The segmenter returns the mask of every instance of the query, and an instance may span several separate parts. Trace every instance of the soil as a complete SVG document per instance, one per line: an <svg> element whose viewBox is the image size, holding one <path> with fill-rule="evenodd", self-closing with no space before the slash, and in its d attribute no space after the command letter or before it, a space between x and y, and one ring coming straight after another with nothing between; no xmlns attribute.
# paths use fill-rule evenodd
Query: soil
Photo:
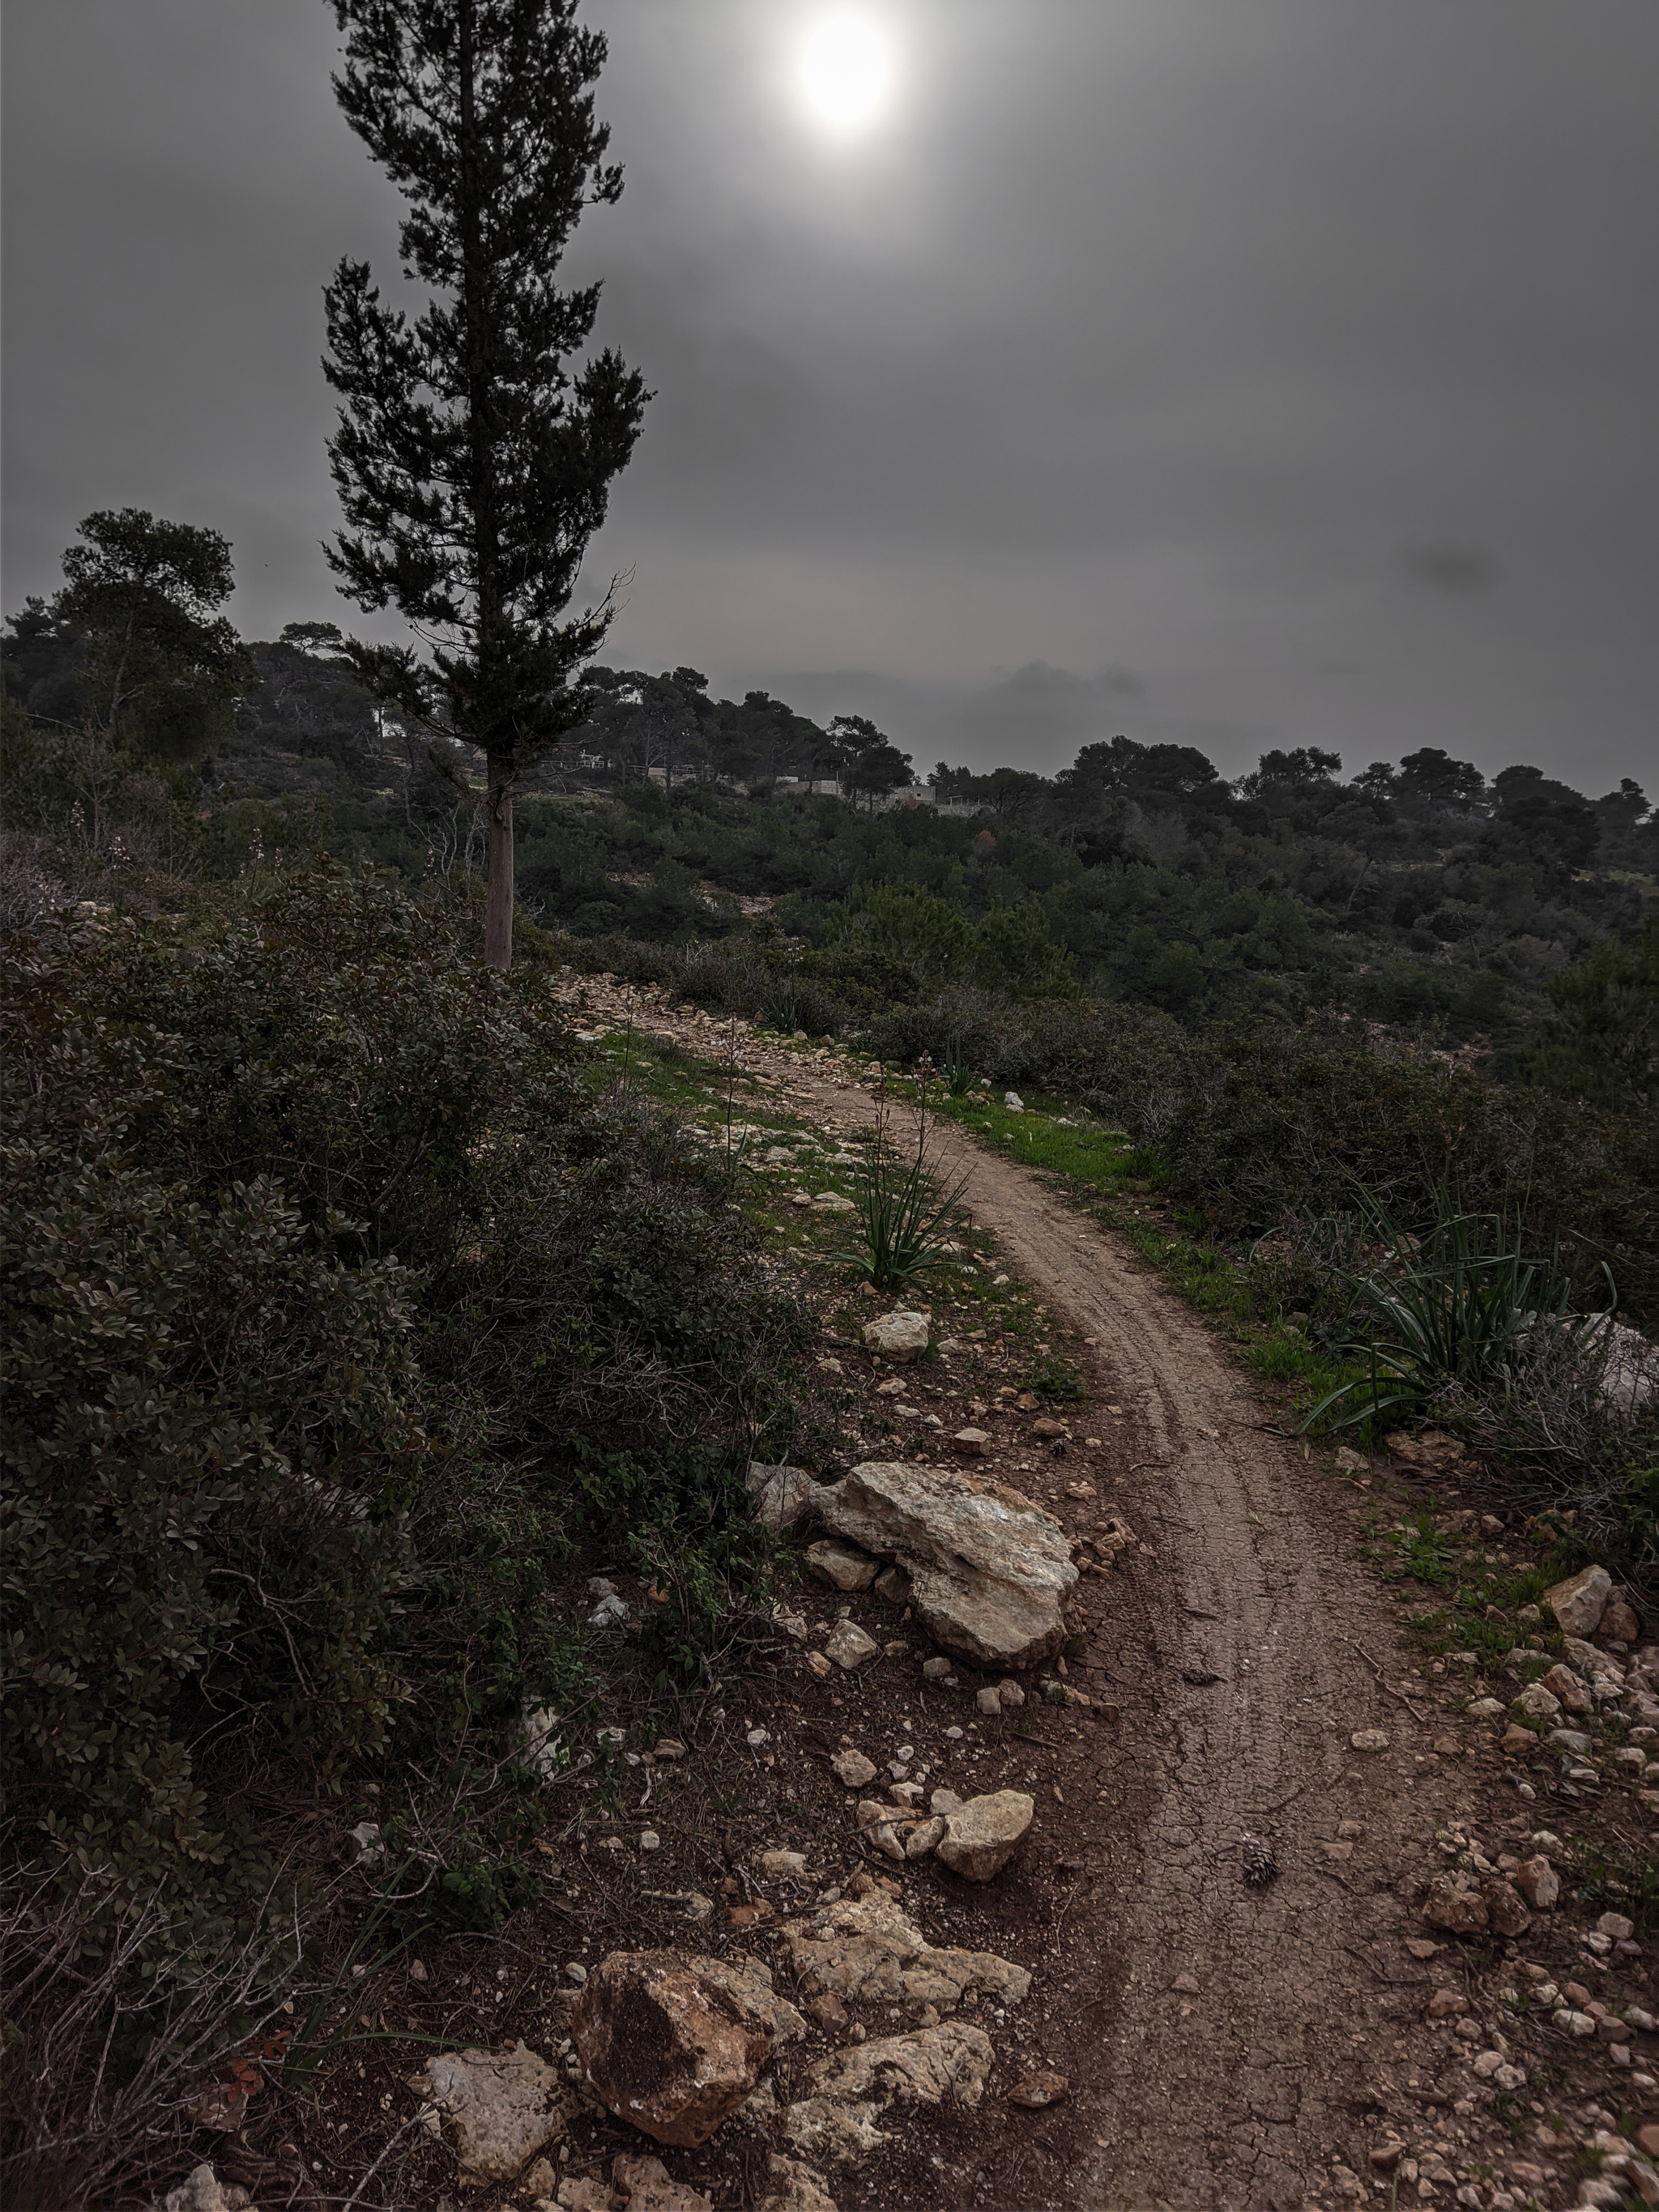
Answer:
<svg viewBox="0 0 1659 2212"><path fill-rule="evenodd" d="M998 2069L977 2111L891 2115L887 2148L825 2177L840 2212L879 2208L1223 2208L1236 2212L1413 2197L1479 2203L1569 2203L1571 2136L1551 2131L1560 2112L1650 2119L1659 2098L1614 2069L1605 2042L1571 2044L1537 2013L1522 2031L1498 1998L1536 1964L1612 2003L1649 1990L1640 1954L1594 1960L1564 1914L1540 1916L1520 1942L1409 1953L1431 1936L1418 1910L1426 1879L1449 1863L1447 1830L1497 1857L1562 1814L1540 1761L1528 1804L1494 1736L1448 1703L1361 1540L1377 1505L1410 1501L1414 1477L1385 1462L1354 1480L1279 1436L1218 1334L1037 1176L952 1134L975 1217L1049 1309L1090 1388L1066 1457L1053 1459L1011 1425L999 1467L1083 1539L1107 1513L1125 1517L1140 1541L1079 1583L1070 1681L1089 1701L981 1722L969 1668L951 1691L918 1680L924 1645L820 1682L789 1638L730 1668L732 1693L705 1714L673 1778L682 1795L612 1822L616 1851L586 1814L556 1841L547 1902L491 1938L454 1938L423 1949L424 1983L396 1968L365 2025L453 2042L521 2037L550 2053L568 2027L559 1963L665 1942L691 1952L739 1942L782 1968L775 1929L824 1882L872 1870L898 1881L908 1911L934 1940L997 1951L1034 1972L1023 2008L964 2009L991 2034ZM1031 1789L1039 1810L1022 1856L991 1885L965 1883L932 1860L900 1869L860 1856L850 1801L828 1768L847 1741L883 1763L904 1742L931 1786ZM313 2201L340 2203L410 2104L405 2081L423 2052L394 2042L336 2065L300 2141ZM660 2152L672 2172L735 2212L766 2194L766 2141L760 2122L728 2124L701 2152ZM1474 2045L1423 2014L1442 1984L1510 2034L1529 2087L1505 2100L1470 2073ZM454 2187L453 2154L416 2132L363 2193L362 2204L441 2206ZM875 1112L869 1091L758 1048L744 1062L787 1073L794 1102L850 1130ZM658 2148L589 2109L573 2127L561 2173L606 2172L617 2149ZM756 1852L771 1844L807 1851L814 1881L798 1891L751 1879ZM1041 2112L1007 2102L1012 2083L1039 2067L1066 2075L1070 2095ZM1246 1878L1248 1839L1270 1846L1279 1876L1259 1887ZM273 2104L260 2129L272 2156L301 2118ZM672 1893L696 1889L716 1900L712 1919L690 1926ZM1393 2141L1422 2165L1379 2174L1370 2154ZM785 2079L846 2035L842 2027L781 2061ZM852 2008L870 2036L913 2025ZM647 1820L662 1840L648 1861L631 1848ZM468 2197L479 2209L526 2200L509 2189ZM1360 1753L1351 1736L1376 1729L1387 1748ZM817 1590L806 1607L832 1615L834 1592Z"/></svg>

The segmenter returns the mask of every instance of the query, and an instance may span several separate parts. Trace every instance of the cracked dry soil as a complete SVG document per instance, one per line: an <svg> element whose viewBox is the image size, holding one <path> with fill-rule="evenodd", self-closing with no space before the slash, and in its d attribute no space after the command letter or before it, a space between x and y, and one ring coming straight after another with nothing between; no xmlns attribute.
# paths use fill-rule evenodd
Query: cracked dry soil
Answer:
<svg viewBox="0 0 1659 2212"><path fill-rule="evenodd" d="M1072 2077L1073 2098L1029 2125L1045 2179L1030 2202L1089 2207L1280 2208L1327 2200L1334 2158L1364 2172L1364 2126L1384 2025L1380 1986L1410 1983L1401 1953L1366 1954L1406 1924L1407 1908L1392 1885L1405 1826L1424 1830L1409 1753L1355 1753L1349 1733L1404 1719L1355 1644L1396 1677L1407 1665L1390 1611L1355 1552L1352 1519L1315 1481L1296 1446L1261 1432L1258 1409L1209 1331L1102 1231L1014 1165L951 1135L945 1141L969 1180L963 1201L1057 1314L1092 1339L1100 1392L1124 1409L1089 1465L1105 1504L1121 1504L1156 1557L1133 1574L1084 1579L1079 1592L1089 1642L1081 1670L1121 1711L1063 1774L1066 1813L1046 1807L1039 1822L1082 1879L1048 1962L1047 2049ZM804 1085L849 1127L874 1117L868 1094L823 1082ZM1283 1875L1267 1889L1245 1883L1242 1840L1248 1832L1273 1843ZM1342 1820L1361 1822L1366 1837L1343 1872L1322 1862ZM1217 1676L1206 1687L1187 1683L1183 1669Z"/></svg>

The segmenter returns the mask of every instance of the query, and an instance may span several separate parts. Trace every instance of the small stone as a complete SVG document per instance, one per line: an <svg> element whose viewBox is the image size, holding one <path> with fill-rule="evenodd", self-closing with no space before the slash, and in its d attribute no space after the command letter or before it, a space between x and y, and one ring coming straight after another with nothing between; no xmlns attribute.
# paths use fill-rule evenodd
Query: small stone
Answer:
<svg viewBox="0 0 1659 2212"><path fill-rule="evenodd" d="M574 1960L566 1964L562 1971L566 1978L576 1989L584 1986L588 1978L588 1969L583 1965Z"/></svg>
<svg viewBox="0 0 1659 2212"><path fill-rule="evenodd" d="M909 1310L895 1310L865 1325L861 1333L866 1348L896 1363L912 1362L927 1351L931 1331L927 1316Z"/></svg>
<svg viewBox="0 0 1659 2212"><path fill-rule="evenodd" d="M1431 1472L1440 1472L1464 1457L1467 1447L1442 1431L1429 1430L1414 1437L1402 1431L1390 1433L1383 1437L1384 1448L1397 1459Z"/></svg>
<svg viewBox="0 0 1659 2212"><path fill-rule="evenodd" d="M860 1801L856 1812L857 1824L866 1840L890 1858L902 1862L905 1856L904 1842L901 1829L907 1832L911 1824L903 1812L874 1800Z"/></svg>
<svg viewBox="0 0 1659 2212"><path fill-rule="evenodd" d="M1199 1994L1200 1985L1196 1976L1189 1972L1182 1972L1176 1976L1171 1984L1172 1990L1186 1994Z"/></svg>
<svg viewBox="0 0 1659 2212"><path fill-rule="evenodd" d="M1596 1923L1597 1931L1617 1941L1629 1941L1634 1935L1634 1924L1629 1917L1610 1911L1600 1916Z"/></svg>
<svg viewBox="0 0 1659 2212"><path fill-rule="evenodd" d="M753 1503L756 1517L775 1534L793 1526L808 1512L817 1486L807 1471L782 1463L769 1464L750 1462L747 1468L746 1485ZM839 1363L828 1363L839 1373Z"/></svg>
<svg viewBox="0 0 1659 2212"><path fill-rule="evenodd" d="M911 1832L905 1842L905 1856L910 1860L919 1859L935 1850L945 1832L946 1823L943 1817L936 1815L919 1823Z"/></svg>
<svg viewBox="0 0 1659 2212"><path fill-rule="evenodd" d="M428 1970L421 1960L416 1958L410 1961L408 1971L410 1978L417 1983L425 1983L428 1978Z"/></svg>
<svg viewBox="0 0 1659 2212"><path fill-rule="evenodd" d="M433 2057L417 2082L449 2118L456 2136L461 2185L465 2188L514 2179L534 2155L563 2134L567 2120L564 2097L557 2070L520 2042L501 2054L479 2049L447 2052Z"/></svg>
<svg viewBox="0 0 1659 2212"><path fill-rule="evenodd" d="M946 1832L936 1847L937 1856L952 1870L975 1881L989 1881L998 1873L1018 1848L1030 1827L1035 1811L1033 1797L1022 1792L1006 1790L972 1799L946 1817Z"/></svg>
<svg viewBox="0 0 1659 2212"><path fill-rule="evenodd" d="M1527 2076L1523 2069L1506 2062L1497 2068L1492 2077L1495 2087L1501 2091L1512 2093L1526 2086Z"/></svg>
<svg viewBox="0 0 1659 2212"><path fill-rule="evenodd" d="M1526 1717L1539 1720L1553 1718L1560 1711L1559 1699L1540 1682L1529 1685L1514 1699L1512 1710Z"/></svg>
<svg viewBox="0 0 1659 2212"><path fill-rule="evenodd" d="M827 1677L832 1673L831 1662L823 1652L814 1650L807 1655L806 1663L810 1670L820 1679Z"/></svg>
<svg viewBox="0 0 1659 2212"><path fill-rule="evenodd" d="M1593 1565L1548 1589L1544 1595L1544 1604L1550 1609L1564 1633L1585 1638L1595 1635L1612 1595L1612 1578L1605 1568Z"/></svg>
<svg viewBox="0 0 1659 2212"><path fill-rule="evenodd" d="M1439 1954L1446 1947L1432 1941L1420 1938L1406 1938L1404 1946L1409 1955L1420 1961L1425 1961Z"/></svg>
<svg viewBox="0 0 1659 2212"><path fill-rule="evenodd" d="M1551 1747L1571 1753L1581 1757L1588 1753L1590 1747L1590 1737L1582 1731L1558 1728L1548 1732L1544 1740Z"/></svg>
<svg viewBox="0 0 1659 2212"><path fill-rule="evenodd" d="M746 1732L745 1740L748 1747L754 1749L760 1749L770 1741L769 1731L763 1728L757 1728Z"/></svg>
<svg viewBox="0 0 1659 2212"><path fill-rule="evenodd" d="M653 1852L660 1848L660 1837L656 1832L647 1829L641 1832L639 1838L639 1849L644 1852Z"/></svg>
<svg viewBox="0 0 1659 2212"><path fill-rule="evenodd" d="M1066 2076L1048 2070L1039 2070L1025 2075L1007 2092L1007 2101L1033 2110L1043 2109L1064 2100L1069 2093L1069 2081Z"/></svg>
<svg viewBox="0 0 1659 2212"><path fill-rule="evenodd" d="M995 1687L987 1686L978 1691L975 1697L976 1708L981 1713L990 1717L1000 1717L1002 1710L1000 1700Z"/></svg>
<svg viewBox="0 0 1659 2212"><path fill-rule="evenodd" d="M1501 1740L1499 1747L1506 1756L1512 1759L1523 1756L1536 1747L1536 1740L1532 1732L1512 1722L1507 1726Z"/></svg>
<svg viewBox="0 0 1659 2212"><path fill-rule="evenodd" d="M1465 1710L1471 1717L1484 1719L1496 1719L1504 1713L1504 1708L1501 1701L1492 1697L1486 1697L1469 1702Z"/></svg>
<svg viewBox="0 0 1659 2212"><path fill-rule="evenodd" d="M1380 1728L1370 1728L1355 1731L1351 1735L1350 1744L1354 1750L1366 1753L1376 1753L1386 1751L1389 1747L1389 1738L1387 1731Z"/></svg>
<svg viewBox="0 0 1659 2212"><path fill-rule="evenodd" d="M1541 1679L1542 1686L1555 1696L1567 1711L1575 1714L1586 1714L1593 1711L1593 1701L1589 1691L1577 1674L1566 1665L1557 1662Z"/></svg>
<svg viewBox="0 0 1659 2212"><path fill-rule="evenodd" d="M814 1997L808 2002L805 2008L810 2018L827 2033L843 2033L850 2023L851 2016L841 1997L832 1993L825 1993Z"/></svg>
<svg viewBox="0 0 1659 2212"><path fill-rule="evenodd" d="M874 1640L848 1619L838 1622L826 1642L824 1649L827 1656L847 1671L852 1671L878 1655L879 1648Z"/></svg>
<svg viewBox="0 0 1659 2212"><path fill-rule="evenodd" d="M1391 2173L1400 2163L1405 2147L1402 2143L1396 2142L1384 2144L1375 2148L1369 2154L1369 2162L1372 2168L1382 2173Z"/></svg>
<svg viewBox="0 0 1659 2212"><path fill-rule="evenodd" d="M806 1877L808 1863L805 1854L786 1850L774 1849L761 1851L757 1863L763 1877L771 1880L804 1881Z"/></svg>
<svg viewBox="0 0 1659 2212"><path fill-rule="evenodd" d="M1547 1857L1540 1855L1525 1861L1516 1869L1513 1878L1516 1887L1530 1905L1540 1910L1547 1910L1554 1905L1559 1897L1559 1880Z"/></svg>
<svg viewBox="0 0 1659 2212"><path fill-rule="evenodd" d="M1486 1901L1480 1893L1470 1887L1462 1877L1443 1873L1431 1880L1422 1911L1423 1919L1451 1933L1462 1935L1484 1932L1488 1925L1489 1914Z"/></svg>
<svg viewBox="0 0 1659 2212"><path fill-rule="evenodd" d="M833 1771L844 1787L850 1789L863 1788L873 1781L878 1772L875 1764L857 1749L845 1748L836 1753L830 1761Z"/></svg>
<svg viewBox="0 0 1659 2212"><path fill-rule="evenodd" d="M902 1568L896 1565L890 1565L876 1577L873 1586L877 1595L888 1604L902 1607L908 1601L911 1586L909 1576Z"/></svg>
<svg viewBox="0 0 1659 2212"><path fill-rule="evenodd" d="M1577 2038L1589 2038L1595 2033L1595 2021L1593 2016L1575 2008L1564 2008L1557 2009L1551 2017L1557 2028Z"/></svg>
<svg viewBox="0 0 1659 2212"><path fill-rule="evenodd" d="M819 1580L847 1593L869 1589L876 1579L879 1563L863 1552L830 1537L816 1540L807 1547L805 1556L809 1571Z"/></svg>
<svg viewBox="0 0 1659 2212"><path fill-rule="evenodd" d="M1432 1748L1437 1754L1443 1756L1462 1756L1462 1745L1457 1738L1447 1735L1441 1735L1433 1739Z"/></svg>
<svg viewBox="0 0 1659 2212"><path fill-rule="evenodd" d="M613 2160L611 2179L617 2198L625 2203L629 2212L715 2212L711 2198L686 2185L675 2182L659 2160L649 2155L619 2153Z"/></svg>
<svg viewBox="0 0 1659 2212"><path fill-rule="evenodd" d="M952 1447L957 1453L965 1457L985 1456L988 1451L991 1442L990 1433L970 1425L955 1432L951 1440Z"/></svg>
<svg viewBox="0 0 1659 2212"><path fill-rule="evenodd" d="M1604 1610L1598 1633L1609 1641L1634 1644L1640 1635L1640 1623L1636 1613L1630 1605L1620 1598L1613 1598Z"/></svg>
<svg viewBox="0 0 1659 2212"><path fill-rule="evenodd" d="M930 1809L935 1814L942 1817L962 1808L963 1802L957 1794L949 1789L940 1787L933 1792L930 1801Z"/></svg>
<svg viewBox="0 0 1659 2212"><path fill-rule="evenodd" d="M1493 1879L1486 1882L1483 1893L1488 1907L1488 1923L1492 1929L1508 1939L1517 1938L1527 1932L1531 1924L1531 1917L1522 1897L1507 1880Z"/></svg>
<svg viewBox="0 0 1659 2212"><path fill-rule="evenodd" d="M1023 1113L1024 1109L1021 1097L1015 1091L1010 1090L1005 1091L1003 1103L1006 1111L1016 1114Z"/></svg>
<svg viewBox="0 0 1659 2212"><path fill-rule="evenodd" d="M365 1871L373 1870L385 1861L386 1854L379 1824L365 1820L348 1832L349 1856L349 1862Z"/></svg>
<svg viewBox="0 0 1659 2212"><path fill-rule="evenodd" d="M1438 2021L1462 2016L1468 2011L1468 2000L1462 1994L1449 1987L1443 1987L1434 1991L1427 2005L1425 2016L1430 2021Z"/></svg>

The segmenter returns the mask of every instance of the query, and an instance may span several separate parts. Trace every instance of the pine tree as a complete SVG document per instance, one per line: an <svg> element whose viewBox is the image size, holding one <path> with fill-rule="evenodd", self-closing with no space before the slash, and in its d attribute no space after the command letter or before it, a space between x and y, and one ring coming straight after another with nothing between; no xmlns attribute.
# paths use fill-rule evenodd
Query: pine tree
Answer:
<svg viewBox="0 0 1659 2212"><path fill-rule="evenodd" d="M255 682L253 665L228 618L216 613L235 585L229 542L215 530L159 520L144 510L95 511L79 525L80 543L62 556L65 583L50 610L62 628L84 635L80 688L85 705L106 739L161 758L185 761L210 751L230 728L236 703Z"/></svg>
<svg viewBox="0 0 1659 2212"><path fill-rule="evenodd" d="M611 620L612 597L563 621L589 539L605 519L610 482L631 456L649 393L609 348L572 369L595 324L600 287L559 289L555 274L583 210L619 198L621 170L605 162L609 131L594 119L592 89L607 52L604 36L576 25L576 0L331 0L346 43L335 93L348 121L410 204L398 242L403 269L428 290L427 304L412 318L383 303L368 264L343 258L327 290L327 378L343 399L329 455L348 526L327 552L344 593L368 611L396 607L426 648L352 646L352 659L377 694L405 714L480 748L486 757L489 850L483 957L494 967L511 965L514 787L529 765L585 718L592 700L572 678L599 647Z"/></svg>

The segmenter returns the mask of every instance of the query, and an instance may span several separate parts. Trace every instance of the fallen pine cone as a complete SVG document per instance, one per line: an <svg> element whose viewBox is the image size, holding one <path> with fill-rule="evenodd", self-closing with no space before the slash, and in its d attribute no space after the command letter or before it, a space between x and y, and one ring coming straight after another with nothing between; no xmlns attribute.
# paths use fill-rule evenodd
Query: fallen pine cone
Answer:
<svg viewBox="0 0 1659 2212"><path fill-rule="evenodd" d="M1248 1832L1242 1837L1244 1878L1249 1886L1264 1889L1279 1878L1280 1868L1272 1844Z"/></svg>

